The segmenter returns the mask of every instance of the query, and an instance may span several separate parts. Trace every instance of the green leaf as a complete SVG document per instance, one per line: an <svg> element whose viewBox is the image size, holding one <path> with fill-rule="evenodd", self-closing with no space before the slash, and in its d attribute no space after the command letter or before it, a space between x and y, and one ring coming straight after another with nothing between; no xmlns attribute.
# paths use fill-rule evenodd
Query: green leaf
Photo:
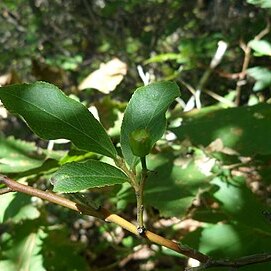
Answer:
<svg viewBox="0 0 271 271"><path fill-rule="evenodd" d="M172 152L149 155L147 163L148 167L152 169L152 173L149 174L144 191L144 201L147 206L151 206L158 210L161 216L166 217L183 217L193 202L200 191L209 187L209 176L204 171L200 162L204 157L197 156L195 160L189 159L182 161L179 156L175 157ZM128 186L118 192L117 197L118 204L120 203L125 204L128 202L134 202L135 198L132 189Z"/></svg>
<svg viewBox="0 0 271 271"><path fill-rule="evenodd" d="M270 253L270 248L271 236L261 232L259 232L251 227L246 227L237 223L227 223L223 222L218 224L205 224L204 227L200 228L193 232L188 234L182 239L182 243L194 248L214 258L234 260L238 258L250 255L262 253ZM270 270L271 266L271 262L245 266L241 270L247 271ZM213 268L210 270L221 271L221 267Z"/></svg>
<svg viewBox="0 0 271 271"><path fill-rule="evenodd" d="M259 91L264 89L270 86L271 84L271 72L269 69L262 67L254 67L247 70L247 74L255 79L256 81L255 85L253 87L253 91Z"/></svg>
<svg viewBox="0 0 271 271"><path fill-rule="evenodd" d="M38 149L35 144L16 139L13 137L5 138L0 136L0 172L5 173L12 173L23 172L32 169L40 167L44 162L45 156L38 153Z"/></svg>
<svg viewBox="0 0 271 271"><path fill-rule="evenodd" d="M186 113L181 126L176 128L171 129L176 135L179 140L189 139L194 145L201 145L206 146L217 139L221 139L224 146L232 149L242 155L269 154L271 153L271 141L266 139L271 138L271 104L259 104L254 106L241 107L237 108L221 109L211 110L207 107L195 112Z"/></svg>
<svg viewBox="0 0 271 271"><path fill-rule="evenodd" d="M257 55L262 56L271 56L271 45L268 41L264 40L251 40L248 45L254 50Z"/></svg>
<svg viewBox="0 0 271 271"><path fill-rule="evenodd" d="M16 194L10 193L7 194L3 195L2 194L0 199L1 203L0 216L0 223L3 223L9 220L12 220L12 222L17 223L27 219L32 220L37 218L40 216L40 212L37 209L33 204L30 196L25 194L19 193Z"/></svg>
<svg viewBox="0 0 271 271"><path fill-rule="evenodd" d="M235 259L242 256L260 253L269 252L271 247L271 231L270 222L268 218L264 216L263 211L268 209L267 205L265 206L247 186L244 178L240 177L230 178L226 183L220 176L210 182L216 189L213 190L213 199L217 201L218 206L214 208L209 208L209 214L206 214L207 218L202 215L200 221L206 222L210 222L210 217L220 213L220 221L219 219L213 223L205 224L196 231L186 236L183 240L183 242L211 256L218 258L231 258ZM271 265L270 263L264 268L255 267L247 270L269 270ZM192 218L198 218L197 215Z"/></svg>
<svg viewBox="0 0 271 271"><path fill-rule="evenodd" d="M69 231L70 229L65 226L55 229L46 231L47 237L44 239L42 248L43 264L47 271L51 270L80 271L89 270L87 260L85 256L86 249L86 245L79 241L75 242L71 240Z"/></svg>
<svg viewBox="0 0 271 271"><path fill-rule="evenodd" d="M233 224L211 224L204 228L200 241L200 251L207 254L211 256L224 258L227 257L233 258L240 257L246 255L259 253L259 247L261 252L267 252L270 250L270 246L271 236L266 235L258 233L251 228L242 226L238 224ZM252 235L255 238L251 238Z"/></svg>
<svg viewBox="0 0 271 271"><path fill-rule="evenodd" d="M175 157L169 153L165 155L152 155L148 161L148 165L155 173L150 175L146 183L145 194L145 203L159 210L161 216L170 217L174 216L179 217L183 217L201 189L206 189L209 185L209 176L204 173L200 165L200 160L205 158L198 157L195 159L188 159L184 161L178 157Z"/></svg>
<svg viewBox="0 0 271 271"><path fill-rule="evenodd" d="M26 84L12 85L0 88L0 98L7 109L22 116L33 131L42 138L47 139L56 139L63 138L71 140L78 148L102 154L114 158L116 157L116 151L110 139L102 126L82 104L68 97L59 89L55 86L44 82L37 82L33 84Z"/></svg>
<svg viewBox="0 0 271 271"><path fill-rule="evenodd" d="M262 8L271 8L271 4L270 0L247 0L248 3L251 4L260 6Z"/></svg>
<svg viewBox="0 0 271 271"><path fill-rule="evenodd" d="M139 158L133 155L129 142L129 137L131 133L138 129L146 129L150 135L151 141L151 146L158 140L160 139L164 132L166 127L166 122L165 113L169 106L180 93L179 89L177 84L172 82L158 82L137 89L130 100L125 111L121 131L121 146L124 157L127 163L131 166L135 166Z"/></svg>
<svg viewBox="0 0 271 271"><path fill-rule="evenodd" d="M5 232L1 237L1 251L0 270L16 271L20 270L37 271L45 271L45 268L43 266L43 258L41 254L41 248L43 240L45 233L40 229L35 221L26 221L20 224L16 224L14 231L12 234Z"/></svg>
<svg viewBox="0 0 271 271"><path fill-rule="evenodd" d="M57 192L65 192L63 193L77 192L82 190L91 188L107 186L124 183L128 180L127 176L121 171L117 168L106 163L94 160L90 160L85 162L79 163L72 162L64 165L53 175L52 180L54 184L54 191Z"/></svg>
<svg viewBox="0 0 271 271"><path fill-rule="evenodd" d="M212 185L216 185L220 188L214 193L214 198L221 204L220 210L222 211L229 217L231 221L237 221L241 225L250 227L257 231L264 233L271 236L271 230L270 223L262 213L267 207L259 201L256 197L247 186L243 178L242 177L236 178L228 182L222 180L218 177L212 181Z"/></svg>
<svg viewBox="0 0 271 271"><path fill-rule="evenodd" d="M253 49L258 56L271 56L271 45L268 41L264 40L251 40L248 45Z"/></svg>

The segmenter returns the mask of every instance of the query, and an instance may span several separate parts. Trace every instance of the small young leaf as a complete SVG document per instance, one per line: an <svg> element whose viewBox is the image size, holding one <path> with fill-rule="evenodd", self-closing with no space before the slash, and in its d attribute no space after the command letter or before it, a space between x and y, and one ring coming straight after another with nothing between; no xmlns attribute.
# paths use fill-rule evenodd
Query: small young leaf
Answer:
<svg viewBox="0 0 271 271"><path fill-rule="evenodd" d="M62 192L66 193L77 192L82 190L91 188L107 186L124 183L128 180L128 177L121 171L117 168L106 163L101 162L96 160L87 160L89 161L78 163L74 162L68 163L63 166L53 175L52 180L54 187L54 192Z"/></svg>
<svg viewBox="0 0 271 271"><path fill-rule="evenodd" d="M82 104L68 97L59 89L55 86L51 84L43 82L37 82L33 84L26 84L12 85L0 88L0 98L7 109L22 116L29 126L39 137L46 139L56 139L63 138L71 140L78 148L102 154L114 158L116 157L116 150L102 126Z"/></svg>
<svg viewBox="0 0 271 271"><path fill-rule="evenodd" d="M131 133L138 129L145 129L150 135L150 147L159 139L160 139L164 132L166 127L166 122L165 113L170 104L174 101L174 99L180 95L179 89L176 83L170 82L158 82L137 89L133 95L126 109L121 129L121 147L125 159L130 166L134 166L138 162L138 157L134 156L130 146L129 137Z"/></svg>

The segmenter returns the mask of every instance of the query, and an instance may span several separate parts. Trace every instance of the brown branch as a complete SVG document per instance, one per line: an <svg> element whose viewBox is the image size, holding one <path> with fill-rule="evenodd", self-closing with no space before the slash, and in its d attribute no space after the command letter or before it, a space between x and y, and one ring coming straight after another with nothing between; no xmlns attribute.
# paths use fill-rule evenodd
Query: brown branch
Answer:
<svg viewBox="0 0 271 271"><path fill-rule="evenodd" d="M232 102L212 91L211 90L203 89L202 92L208 95L214 99L228 106L232 107L235 105ZM191 94L195 96L196 92L196 90L189 84L182 80L180 80L180 83L184 85L191 93Z"/></svg>
<svg viewBox="0 0 271 271"><path fill-rule="evenodd" d="M87 207L84 205L79 204L72 201L66 198L57 195L48 191L44 191L25 185L15 181L5 176L1 175L0 176L0 183L2 183L6 185L9 190L5 192L19 192L33 196L35 196L48 201L62 206L79 212L99 218L100 218L100 213L95 209L91 207Z"/></svg>
<svg viewBox="0 0 271 271"><path fill-rule="evenodd" d="M235 105L238 106L239 106L241 97L241 89L243 84L244 86L244 80L246 76L246 72L248 68L250 60L251 54L251 48L247 45L249 44L243 44L245 43L241 42L240 46L244 52L245 55L244 58L242 66L242 70L241 70L239 79L236 84L236 94Z"/></svg>
<svg viewBox="0 0 271 271"><path fill-rule="evenodd" d="M230 267L237 268L248 265L271 261L271 254L264 254L252 255L233 260L215 260L200 252L189 247L165 238L150 231L146 230L143 235L139 234L136 226L116 214L111 214L108 209L102 208L96 209L89 206L79 204L51 192L40 190L20 183L0 174L0 182L6 185L8 187L0 189L0 194L11 192L19 192L27 194L31 196L35 196L81 213L81 214L93 216L101 219L107 222L115 223L128 231L151 242L168 248L186 256L197 260L203 264L199 267L195 268L187 268L186 270L196 271L213 267Z"/></svg>
<svg viewBox="0 0 271 271"><path fill-rule="evenodd" d="M4 184L8 187L9 191L7 192L19 192L34 196L62 206L73 210L81 213L81 214L93 216L101 219L107 222L111 222L116 224L120 226L130 232L138 236L142 236L149 241L168 248L186 256L193 258L203 263L206 263L211 260L208 256L190 248L174 242L147 230L145 231L143 235L139 235L137 227L128 221L121 217L116 214L113 214L108 210L104 208L95 209L90 206L82 205L74 202L66 198L60 196L54 193L37 189L20 183L5 176L0 175L0 183Z"/></svg>
<svg viewBox="0 0 271 271"><path fill-rule="evenodd" d="M271 254L265 253L263 254L258 254L242 257L236 260L231 261L229 260L223 260L211 261L208 265L208 267L235 267L237 268L253 264L262 263L266 262L271 261Z"/></svg>
<svg viewBox="0 0 271 271"><path fill-rule="evenodd" d="M244 58L242 66L242 70L241 70L239 79L236 84L236 94L235 105L238 106L239 106L241 97L241 91L242 87L245 83L244 80L246 76L246 72L248 68L251 56L251 48L249 45L242 42L240 43L240 47L244 52ZM254 37L254 40L259 40L261 39L270 32L270 20L269 22L268 20L267 25L259 34Z"/></svg>

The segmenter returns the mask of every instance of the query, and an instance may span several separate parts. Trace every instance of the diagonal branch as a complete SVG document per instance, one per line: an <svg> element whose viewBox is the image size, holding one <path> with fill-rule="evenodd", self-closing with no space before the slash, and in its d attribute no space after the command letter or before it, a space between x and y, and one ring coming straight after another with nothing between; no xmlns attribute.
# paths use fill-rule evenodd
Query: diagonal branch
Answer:
<svg viewBox="0 0 271 271"><path fill-rule="evenodd" d="M241 41L240 46L244 53L244 58L241 71L240 74L238 82L237 80L236 89L236 97L235 102L236 106L239 106L240 105L241 95L241 91L242 87L245 83L244 81L245 79L247 70L249 66L251 55L251 47L247 44ZM261 39L270 32L270 22L268 19L267 24L267 26L257 35L254 38L254 40L259 40Z"/></svg>
<svg viewBox="0 0 271 271"><path fill-rule="evenodd" d="M267 253L248 256L233 260L221 259L215 260L204 254L180 243L177 243L147 230L141 235L140 235L136 226L116 214L112 214L109 210L102 208L95 209L95 208L77 203L51 192L40 190L20 183L3 175L0 175L0 183L4 184L8 187L0 189L0 195L10 192L19 192L27 194L31 196L35 196L48 201L73 210L85 215L89 215L103 220L107 222L111 222L116 224L130 232L151 242L168 248L179 253L191 258L198 260L202 265L196 268L187 268L186 270L196 271L197 270L201 270L213 267L228 267L237 268L249 265L271 261L271 254Z"/></svg>
<svg viewBox="0 0 271 271"><path fill-rule="evenodd" d="M108 209L102 208L96 209L90 206L83 205L72 201L66 198L60 196L54 193L37 189L20 183L5 176L0 175L0 182L6 185L9 190L8 192L19 192L34 196L62 206L73 210L81 213L81 214L93 216L101 219L107 222L111 222L116 224L120 226L130 232L138 236L141 236L151 242L168 248L186 256L196 259L201 262L206 263L211 260L208 256L201 253L197 251L182 245L158 235L148 230L144 231L144 234L140 235L136 226L116 214L112 214Z"/></svg>

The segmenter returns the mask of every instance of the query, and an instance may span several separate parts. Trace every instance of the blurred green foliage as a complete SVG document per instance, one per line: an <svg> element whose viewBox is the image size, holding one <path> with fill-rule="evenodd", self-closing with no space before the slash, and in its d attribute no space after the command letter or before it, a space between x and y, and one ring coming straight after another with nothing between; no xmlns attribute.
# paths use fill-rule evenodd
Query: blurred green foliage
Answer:
<svg viewBox="0 0 271 271"><path fill-rule="evenodd" d="M271 78L270 73L270 24L270 0L199 0L195 1L183 0L81 0L77 1L67 0L1 0L0 5L0 76L9 73L13 76L9 82L28 82L43 80L56 84L68 94L74 94L87 106L95 105L101 121L119 152L120 126L124 109L134 89L142 84L142 78L139 74L138 65L152 82L164 79L176 81L181 88L181 96L167 114L169 129L162 139L158 141L147 161L151 172L145 189L147 226L165 236L182 242L213 257L230 258L271 251L271 224L270 119L271 114L270 97ZM9 271L28 270L147 270L146 266L150 261L154 270L179 270L187 265L187 261L178 257L169 257L169 251L149 246L150 256L136 258L133 248L141 247L141 242L115 227L77 215L60 207L45 203L25 195L7 194L0 196L0 269ZM93 153L77 150L69 144L56 146L52 151L46 149L48 142L31 135L21 121L9 115L5 118L0 104L0 172L42 189L53 189L48 180L59 166L68 162L98 158ZM79 90L79 84L89 73L98 69L100 64L117 57L128 65L127 73L121 83L108 95L93 89ZM115 187L90 190L89 194L100 202L133 221L135 199L131 189L124 184ZM227 49L218 66L211 68L210 64L216 52L219 40L227 43ZM270 263L241 268L248 271L271 269ZM187 226L183 226L180 220L189 221ZM108 158L102 157L102 161L109 162ZM196 94L200 90L200 98Z"/></svg>

